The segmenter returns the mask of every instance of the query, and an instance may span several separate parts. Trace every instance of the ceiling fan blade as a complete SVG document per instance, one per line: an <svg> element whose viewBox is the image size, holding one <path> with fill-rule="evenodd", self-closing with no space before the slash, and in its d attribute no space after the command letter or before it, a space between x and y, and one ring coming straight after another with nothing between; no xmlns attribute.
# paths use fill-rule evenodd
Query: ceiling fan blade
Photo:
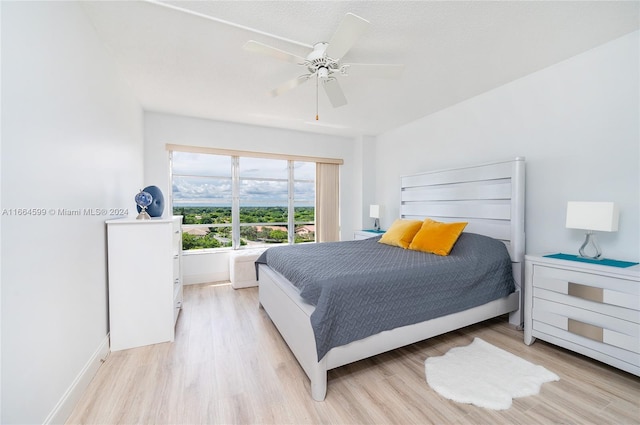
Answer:
<svg viewBox="0 0 640 425"><path fill-rule="evenodd" d="M331 78L323 82L324 89L333 107L336 108L343 106L347 104L347 100L336 78Z"/></svg>
<svg viewBox="0 0 640 425"><path fill-rule="evenodd" d="M281 95L286 92L295 88L305 82L310 78L310 75L302 75L286 82L274 89L269 92L272 97L275 97Z"/></svg>
<svg viewBox="0 0 640 425"><path fill-rule="evenodd" d="M356 63L352 64L347 64L343 65L344 71L343 73L348 76L361 77L395 79L400 78L403 72L405 67L404 65L388 64L367 64Z"/></svg>
<svg viewBox="0 0 640 425"><path fill-rule="evenodd" d="M300 64L305 62L305 59L301 57L296 55L273 47L253 40L250 40L243 45L243 49L252 52L258 53L291 63Z"/></svg>
<svg viewBox="0 0 640 425"><path fill-rule="evenodd" d="M368 21L351 13L347 13L333 35L326 50L326 54L331 58L337 60L341 58L348 52L358 39L367 29L369 25Z"/></svg>

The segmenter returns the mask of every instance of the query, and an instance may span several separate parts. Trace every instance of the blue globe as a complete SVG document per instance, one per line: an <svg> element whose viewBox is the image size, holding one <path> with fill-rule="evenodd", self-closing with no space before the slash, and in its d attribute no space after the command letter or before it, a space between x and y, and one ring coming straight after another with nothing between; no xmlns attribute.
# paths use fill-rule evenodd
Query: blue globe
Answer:
<svg viewBox="0 0 640 425"><path fill-rule="evenodd" d="M147 192L141 190L135 197L135 201L139 208L138 212L139 210L146 209L152 203L153 199L151 195Z"/></svg>

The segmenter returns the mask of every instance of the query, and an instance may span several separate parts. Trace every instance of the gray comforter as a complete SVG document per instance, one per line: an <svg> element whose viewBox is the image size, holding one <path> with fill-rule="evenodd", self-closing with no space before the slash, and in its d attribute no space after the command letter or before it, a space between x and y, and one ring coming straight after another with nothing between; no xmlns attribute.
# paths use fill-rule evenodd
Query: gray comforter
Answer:
<svg viewBox="0 0 640 425"><path fill-rule="evenodd" d="M265 264L282 275L298 288L302 298L316 307L311 316L311 324L315 335L318 361L332 348L401 326L412 324L471 308L508 295L515 290L511 269L511 260L503 243L488 237L471 233L463 233L449 255L445 257L394 247L379 243L379 237L364 240L271 247L255 262Z"/></svg>

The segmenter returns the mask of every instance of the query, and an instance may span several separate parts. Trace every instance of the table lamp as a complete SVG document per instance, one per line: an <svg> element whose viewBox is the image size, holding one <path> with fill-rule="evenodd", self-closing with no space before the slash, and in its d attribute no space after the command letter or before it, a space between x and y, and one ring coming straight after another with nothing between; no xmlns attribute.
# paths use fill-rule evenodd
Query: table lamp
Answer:
<svg viewBox="0 0 640 425"><path fill-rule="evenodd" d="M380 210L379 205L370 205L370 217L375 219L374 222L374 230L379 231L380 231L380 222L379 224Z"/></svg>
<svg viewBox="0 0 640 425"><path fill-rule="evenodd" d="M614 232L618 230L618 225L619 211L617 205L612 202L575 202L571 201L567 203L566 228L586 230L586 238L579 250L580 257L592 259L601 259L602 252L597 242L594 231L599 231Z"/></svg>

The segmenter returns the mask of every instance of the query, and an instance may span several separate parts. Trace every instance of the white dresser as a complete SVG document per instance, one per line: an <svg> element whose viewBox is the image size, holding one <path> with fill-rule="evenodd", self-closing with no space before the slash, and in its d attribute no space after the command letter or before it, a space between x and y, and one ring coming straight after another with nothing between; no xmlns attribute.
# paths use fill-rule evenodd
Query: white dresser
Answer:
<svg viewBox="0 0 640 425"><path fill-rule="evenodd" d="M527 255L525 262L525 305L524 340L528 346L538 338L598 360L636 375L640 376L640 266L622 268L536 256Z"/></svg>
<svg viewBox="0 0 640 425"><path fill-rule="evenodd" d="M182 303L183 292L181 268L182 235L181 230L181 215L169 219L153 218L151 220L117 219L107 221L108 241L109 305L110 341L111 350L114 351L174 340L175 326Z"/></svg>

